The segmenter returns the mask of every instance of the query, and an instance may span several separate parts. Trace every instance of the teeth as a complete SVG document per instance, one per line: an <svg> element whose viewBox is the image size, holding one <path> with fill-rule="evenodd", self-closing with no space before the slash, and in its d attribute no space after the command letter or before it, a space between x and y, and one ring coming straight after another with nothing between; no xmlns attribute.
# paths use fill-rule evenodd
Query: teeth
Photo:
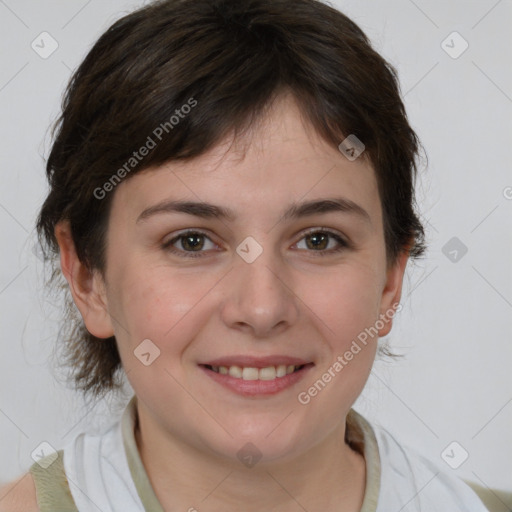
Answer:
<svg viewBox="0 0 512 512"><path fill-rule="evenodd" d="M245 380L273 380L276 378L284 377L285 375L293 373L300 366L290 365L285 365L271 366L263 368L245 367L240 367L235 365L230 367L222 366L211 366L212 370L218 373Z"/></svg>
<svg viewBox="0 0 512 512"><path fill-rule="evenodd" d="M276 372L276 376L278 377L282 377L286 375L287 373L287 367L284 365L279 365L277 368Z"/></svg>
<svg viewBox="0 0 512 512"><path fill-rule="evenodd" d="M241 378L243 377L242 368L241 368L237 366L230 366L229 369L228 374L233 377L237 378Z"/></svg>
<svg viewBox="0 0 512 512"><path fill-rule="evenodd" d="M276 378L277 374L276 368L272 366L273 367L268 367L260 369L259 372L259 379L262 380L272 380Z"/></svg>
<svg viewBox="0 0 512 512"><path fill-rule="evenodd" d="M259 376L259 370L255 368L248 367L244 367L242 371L242 379L245 380L258 380Z"/></svg>

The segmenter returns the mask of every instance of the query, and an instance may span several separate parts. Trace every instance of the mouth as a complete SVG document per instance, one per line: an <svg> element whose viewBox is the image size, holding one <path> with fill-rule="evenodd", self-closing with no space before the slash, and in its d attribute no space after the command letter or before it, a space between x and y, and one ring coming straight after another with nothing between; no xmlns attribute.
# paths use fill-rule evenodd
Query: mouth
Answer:
<svg viewBox="0 0 512 512"><path fill-rule="evenodd" d="M199 366L205 373L209 377L222 386L239 395L246 396L255 396L274 395L289 388L304 378L310 369L314 367L314 363L299 362L301 364L270 364L260 361L257 362L253 361L251 366L243 366L239 364L199 364Z"/></svg>
<svg viewBox="0 0 512 512"><path fill-rule="evenodd" d="M220 365L216 366L206 364L204 367L216 373L247 381L259 380L268 381L281 378L301 370L306 366L306 364L296 365L285 365L269 366L261 368L255 367L242 367L237 365L225 366ZM308 363L312 365L314 363Z"/></svg>

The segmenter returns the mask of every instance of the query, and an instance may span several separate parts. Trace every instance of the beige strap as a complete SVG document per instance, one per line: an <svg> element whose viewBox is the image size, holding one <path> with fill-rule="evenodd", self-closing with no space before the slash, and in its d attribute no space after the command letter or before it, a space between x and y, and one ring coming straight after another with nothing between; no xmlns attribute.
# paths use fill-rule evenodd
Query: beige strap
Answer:
<svg viewBox="0 0 512 512"><path fill-rule="evenodd" d="M361 512L375 512L377 509L380 491L381 467L380 455L377 440L372 426L363 416L353 409L350 409L347 418L346 441L357 451L364 454L366 469L366 484L364 497Z"/></svg>
<svg viewBox="0 0 512 512"><path fill-rule="evenodd" d="M124 447L131 475L138 494L145 510L153 512L165 512L157 497L152 487L139 453L136 443L135 436L135 431L138 427L137 402L137 398L135 394L128 404L123 414L121 422Z"/></svg>
<svg viewBox="0 0 512 512"><path fill-rule="evenodd" d="M37 503L41 512L79 512L72 497L66 476L63 463L63 450L57 451L58 458L51 462L51 458L55 455L49 455L32 465L29 470L34 479L36 489Z"/></svg>

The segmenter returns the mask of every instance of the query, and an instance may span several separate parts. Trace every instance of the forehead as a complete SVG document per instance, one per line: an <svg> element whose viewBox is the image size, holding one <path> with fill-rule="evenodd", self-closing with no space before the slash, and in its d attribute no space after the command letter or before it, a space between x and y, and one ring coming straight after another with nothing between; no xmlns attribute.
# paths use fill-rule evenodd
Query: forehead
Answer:
<svg viewBox="0 0 512 512"><path fill-rule="evenodd" d="M362 156L352 162L336 148L329 145L305 122L295 102L289 97L283 97L274 104L266 117L237 139L230 136L212 149L189 161L171 162L138 173L119 185L114 198L113 213L120 208L129 210L137 216L146 209L160 202L171 199L213 203L225 205L238 216L271 216L281 212L284 205L327 197L343 197L360 205L372 216L379 217L380 204L374 170L368 160Z"/></svg>

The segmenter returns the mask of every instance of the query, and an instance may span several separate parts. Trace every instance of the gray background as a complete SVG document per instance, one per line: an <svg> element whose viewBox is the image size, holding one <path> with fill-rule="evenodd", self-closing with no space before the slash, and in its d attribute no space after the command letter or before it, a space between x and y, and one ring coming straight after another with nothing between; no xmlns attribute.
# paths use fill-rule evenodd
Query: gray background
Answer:
<svg viewBox="0 0 512 512"><path fill-rule="evenodd" d="M366 388L355 409L446 469L482 485L511 491L512 473L512 270L512 182L511 163L512 103L511 40L512 4L511 0L453 1L342 1L332 2L363 28L377 49L398 69L410 121L426 148L429 166L422 165L417 195L430 247L426 259L408 268L401 310L389 338L395 352L407 354L403 361L377 361ZM0 363L0 483L16 477L32 464L31 454L44 440L59 449L80 431L100 428L113 420L124 404L102 402L88 406L57 379L53 353L60 312L42 290L43 265L34 251L34 219L46 193L43 158L47 156L50 139L48 128L58 114L61 96L70 74L96 39L113 21L143 2L116 0L64 1L0 0L0 130L1 150L0 224L2 240L0 275L1 354ZM58 42L57 50L45 60L30 47L45 30ZM465 450L470 457L456 469L449 467L462 459ZM440 455L454 441L446 457ZM464 40L470 45L463 54Z"/></svg>

